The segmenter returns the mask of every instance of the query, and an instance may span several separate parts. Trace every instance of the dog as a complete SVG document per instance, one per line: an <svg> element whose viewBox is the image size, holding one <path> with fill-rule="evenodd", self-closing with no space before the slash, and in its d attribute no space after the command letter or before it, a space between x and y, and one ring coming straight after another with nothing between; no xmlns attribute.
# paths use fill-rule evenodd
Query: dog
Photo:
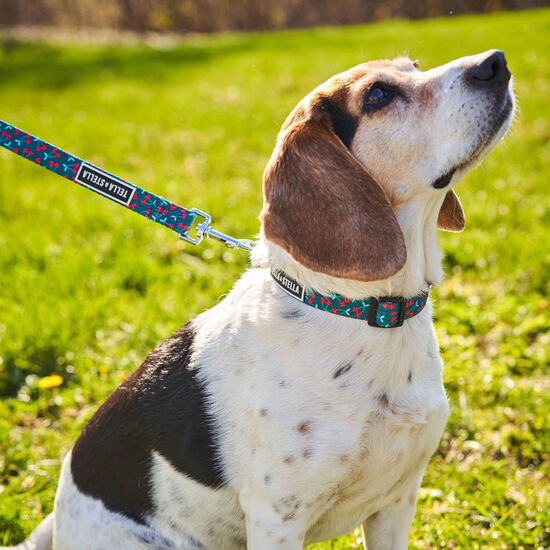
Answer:
<svg viewBox="0 0 550 550"><path fill-rule="evenodd" d="M491 50L423 72L407 57L364 63L333 77L307 95L285 120L264 175L260 234L251 253L251 265L224 300L192 320L150 354L142 365L112 394L91 419L63 463L53 512L20 548L39 550L163 550L298 550L307 545L344 534L361 524L368 550L406 550L422 475L446 425L449 409L442 382L442 366L433 326L429 290L442 280L441 253L437 243L437 229L460 232L465 224L463 208L452 187L496 145L509 128L515 108L511 77L502 51Z"/></svg>

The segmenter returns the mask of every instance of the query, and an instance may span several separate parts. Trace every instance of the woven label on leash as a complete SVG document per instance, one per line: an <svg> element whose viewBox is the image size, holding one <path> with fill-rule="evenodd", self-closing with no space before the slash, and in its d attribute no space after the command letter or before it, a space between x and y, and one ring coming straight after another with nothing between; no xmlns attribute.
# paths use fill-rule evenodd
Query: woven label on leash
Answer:
<svg viewBox="0 0 550 550"><path fill-rule="evenodd" d="M176 232L181 236L185 236L189 233L196 218L196 214L170 201L123 180L95 166L3 121L0 121L0 145L24 158L65 178L81 185L119 204L123 205L137 213Z"/></svg>
<svg viewBox="0 0 550 550"><path fill-rule="evenodd" d="M106 196L119 203L128 206L136 190L135 186L97 170L92 166L84 162L80 167L78 172L75 177L75 181Z"/></svg>

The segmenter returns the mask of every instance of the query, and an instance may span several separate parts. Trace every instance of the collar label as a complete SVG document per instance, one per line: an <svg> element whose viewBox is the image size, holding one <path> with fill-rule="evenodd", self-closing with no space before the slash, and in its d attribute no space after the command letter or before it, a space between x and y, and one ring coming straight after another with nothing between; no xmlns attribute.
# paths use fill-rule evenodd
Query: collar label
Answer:
<svg viewBox="0 0 550 550"><path fill-rule="evenodd" d="M304 300L305 292L305 288L296 281L290 277L285 273L279 270L272 270L272 275L275 281L280 288L292 296L302 301Z"/></svg>
<svg viewBox="0 0 550 550"><path fill-rule="evenodd" d="M128 206L134 194L136 188L132 185L120 179L105 173L83 161L75 178L75 181L121 204Z"/></svg>

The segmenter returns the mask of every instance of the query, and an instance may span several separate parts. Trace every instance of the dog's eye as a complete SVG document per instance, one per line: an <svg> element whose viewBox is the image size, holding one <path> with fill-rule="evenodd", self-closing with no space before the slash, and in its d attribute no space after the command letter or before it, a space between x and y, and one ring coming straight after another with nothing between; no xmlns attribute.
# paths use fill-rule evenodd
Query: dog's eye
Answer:
<svg viewBox="0 0 550 550"><path fill-rule="evenodd" d="M363 110L367 112L383 107L389 104L395 96L398 91L394 88L381 83L375 83L365 94L363 104Z"/></svg>
<svg viewBox="0 0 550 550"><path fill-rule="evenodd" d="M378 103L384 99L387 95L387 91L379 87L373 87L367 94L365 104L374 104Z"/></svg>

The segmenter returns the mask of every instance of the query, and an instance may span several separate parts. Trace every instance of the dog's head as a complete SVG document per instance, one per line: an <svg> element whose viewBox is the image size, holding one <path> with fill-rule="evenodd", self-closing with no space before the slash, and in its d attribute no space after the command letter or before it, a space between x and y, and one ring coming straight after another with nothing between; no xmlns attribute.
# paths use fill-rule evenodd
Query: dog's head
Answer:
<svg viewBox="0 0 550 550"><path fill-rule="evenodd" d="M312 270L337 277L362 281L385 279L400 270L406 259L406 246L396 215L400 206L420 194L445 194L437 223L442 230L459 231L464 227L464 213L452 186L491 150L504 135L512 119L514 101L509 74L503 52L492 50L475 56L465 57L425 72L420 71L417 64L405 58L365 63L333 77L306 96L289 115L280 132L275 150L264 174L264 205L261 216L265 238L284 249L295 261Z"/></svg>

